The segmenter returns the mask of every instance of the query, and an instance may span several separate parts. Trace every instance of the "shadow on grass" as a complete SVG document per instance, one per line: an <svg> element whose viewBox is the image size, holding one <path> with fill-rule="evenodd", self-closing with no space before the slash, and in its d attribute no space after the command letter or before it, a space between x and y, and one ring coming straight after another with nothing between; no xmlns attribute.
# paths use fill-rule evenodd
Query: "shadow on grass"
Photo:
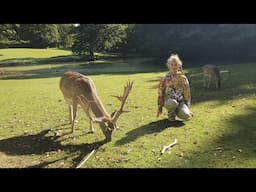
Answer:
<svg viewBox="0 0 256 192"><path fill-rule="evenodd" d="M256 107L247 107L246 112L242 115L235 115L230 119L226 121L228 122L223 122L222 133L217 135L214 135L216 138L200 147L200 151L195 149L187 156L186 155L182 158L187 159L179 162L185 162L178 167L183 168L245 168L255 168L256 162L256 148L255 150L256 142L256 128L255 124L256 114ZM163 166L168 167L173 166L173 162L169 161Z"/></svg>
<svg viewBox="0 0 256 192"><path fill-rule="evenodd" d="M91 60L89 55L82 56L74 55L64 55L56 56L45 58L35 58L31 57L21 58L12 58L0 60L0 66L4 67L13 66L18 66L36 64L45 64L58 63L77 62L92 62L100 60L107 60L118 61L120 60L125 61L129 61L129 59L147 58L145 56L141 56L137 55L132 56L132 55L124 57L117 53L113 53L109 54L109 53L101 56L97 55L95 55L95 60L93 61ZM161 58L156 58L158 59L160 63L164 63L165 61ZM4 56L2 55L0 54L0 56Z"/></svg>
<svg viewBox="0 0 256 192"><path fill-rule="evenodd" d="M31 57L23 58L16 58L4 59L0 61L0 66L4 67L13 66L18 66L36 64L45 64L58 63L77 62L87 62L91 61L89 56L82 56L82 57L75 55L62 55L60 56L55 56L47 58L35 58ZM120 54L106 54L108 55L96 56L95 57L96 60L105 59L121 59ZM0 56L4 56L2 55L0 54ZM128 57L131 58L133 57Z"/></svg>
<svg viewBox="0 0 256 192"><path fill-rule="evenodd" d="M35 64L47 64L59 62L58 63L74 62L78 62L85 61L85 59L83 58L79 58L78 56L72 55L67 55L65 56L58 56L47 58L35 58L31 57L23 58L19 58L5 59L0 61L0 66L4 67L13 66L21 66Z"/></svg>
<svg viewBox="0 0 256 192"><path fill-rule="evenodd" d="M178 128L184 126L182 125L186 125L181 121L177 121L171 122L167 120L169 119L161 119L163 120L155 121L132 130L126 133L127 136L117 141L116 141L115 145L121 145L134 141L139 137L143 136L144 135L156 133L160 132L167 128Z"/></svg>
<svg viewBox="0 0 256 192"><path fill-rule="evenodd" d="M58 66L52 66L49 62L47 63L48 67L43 69L34 69L23 71L17 71L15 74L15 71L10 71L8 75L7 71L4 76L0 77L0 79L4 80L13 79L31 79L42 78L59 77L65 72L69 70L73 70L82 73L86 75L115 74L134 74L139 73L156 72L160 72L164 70L164 67L158 65L158 61L154 60L146 62L133 62L128 60L120 62L116 61L106 61L108 60L99 63L89 62L79 63L72 62L74 63L63 63Z"/></svg>
<svg viewBox="0 0 256 192"><path fill-rule="evenodd" d="M46 167L50 164L54 163L58 161L70 158L72 159L72 167L76 167L79 162L88 154L94 149L98 148L102 145L106 143L105 140L100 141L92 143L90 143L75 145L70 144L64 145L61 144L61 141L57 141L59 137L46 135L51 131L49 130L45 130L33 135L28 135L13 137L6 139L0 140L0 151L8 155L33 155L31 154L39 155L44 154L48 152L54 152L59 150L64 151L69 155L58 159L49 161L45 161L39 164L28 167L29 168L41 168ZM80 154L72 158L72 153Z"/></svg>
<svg viewBox="0 0 256 192"><path fill-rule="evenodd" d="M55 69L47 70L48 69L44 70L36 71L35 74L25 73L11 76L1 77L0 78L2 80L29 79L48 78L60 77L66 72L70 70L79 72L85 75L100 75L104 74L113 75L129 75L143 73L152 73L152 71L156 72L160 72L161 71L159 68L159 71L155 70L151 70L148 68L147 67L147 71L141 69L137 69L135 68L131 70L108 71L104 71L104 69L97 70L84 68L85 69L61 69L53 70Z"/></svg>
<svg viewBox="0 0 256 192"><path fill-rule="evenodd" d="M238 152L238 149L242 149L244 151L238 155L243 155L247 158L256 158L256 148L255 150L256 142L256 128L255 124L256 114L256 108L255 106L251 106L246 108L246 113L242 115L236 115L227 122L228 129L231 129L225 131L228 132L216 140L216 143L222 143L223 146L231 147L234 152Z"/></svg>
<svg viewBox="0 0 256 192"><path fill-rule="evenodd" d="M106 143L103 139L103 141L100 141L88 144L89 143L77 145L66 145L62 146L62 150L63 150L69 155L64 156L64 157L49 161L45 161L36 165L33 165L26 168L43 168L47 167L51 164L58 162L62 160L66 160L71 159L72 161L72 166L69 168L76 168L77 166L83 159L85 157L94 150L96 150L101 146ZM75 155L74 153L79 153L79 155Z"/></svg>

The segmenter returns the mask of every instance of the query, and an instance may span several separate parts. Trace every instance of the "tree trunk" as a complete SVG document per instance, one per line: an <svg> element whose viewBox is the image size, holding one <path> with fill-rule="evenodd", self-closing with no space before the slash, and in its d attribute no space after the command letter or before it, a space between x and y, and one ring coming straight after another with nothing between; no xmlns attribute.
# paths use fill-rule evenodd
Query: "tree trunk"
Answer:
<svg viewBox="0 0 256 192"><path fill-rule="evenodd" d="M94 51L92 50L90 50L90 60L93 61L95 60L94 53Z"/></svg>

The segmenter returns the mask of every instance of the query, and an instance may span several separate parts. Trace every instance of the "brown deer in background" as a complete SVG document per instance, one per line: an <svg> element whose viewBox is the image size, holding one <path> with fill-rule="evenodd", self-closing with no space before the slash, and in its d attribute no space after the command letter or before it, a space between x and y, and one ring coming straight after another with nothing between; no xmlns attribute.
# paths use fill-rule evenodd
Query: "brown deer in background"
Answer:
<svg viewBox="0 0 256 192"><path fill-rule="evenodd" d="M217 90L218 89L221 87L221 80L220 71L218 67L214 65L211 65L207 64L202 67L203 73L203 78L204 76L203 82L203 86L209 88L210 88L210 86L213 80L215 82Z"/></svg>
<svg viewBox="0 0 256 192"><path fill-rule="evenodd" d="M74 128L77 109L77 105L80 104L89 119L90 127L90 131L94 132L93 126L93 122L99 123L100 127L105 137L106 142L111 141L112 131L117 127L116 123L118 119L123 112L128 112L123 110L126 100L133 86L133 82L128 81L126 86L124 87L124 91L122 96L116 96L121 102L121 106L119 110L115 110L110 116L106 110L97 94L96 88L94 82L88 77L84 75L77 72L71 71L67 71L62 77L60 81L60 89L62 92L65 99L69 106L69 118L71 125L72 129L72 133L74 132ZM91 112L96 116L92 118Z"/></svg>

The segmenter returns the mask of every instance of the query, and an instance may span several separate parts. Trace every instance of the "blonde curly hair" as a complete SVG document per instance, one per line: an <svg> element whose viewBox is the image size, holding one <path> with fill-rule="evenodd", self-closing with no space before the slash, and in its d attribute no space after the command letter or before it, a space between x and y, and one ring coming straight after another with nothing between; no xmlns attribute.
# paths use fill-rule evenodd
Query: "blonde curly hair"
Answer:
<svg viewBox="0 0 256 192"><path fill-rule="evenodd" d="M166 64L168 68L169 63L172 63L170 62L175 61L175 64L176 62L179 66L179 70L183 75L184 73L182 68L182 64L183 64L181 59L179 58L178 54L171 54L171 55L168 59Z"/></svg>

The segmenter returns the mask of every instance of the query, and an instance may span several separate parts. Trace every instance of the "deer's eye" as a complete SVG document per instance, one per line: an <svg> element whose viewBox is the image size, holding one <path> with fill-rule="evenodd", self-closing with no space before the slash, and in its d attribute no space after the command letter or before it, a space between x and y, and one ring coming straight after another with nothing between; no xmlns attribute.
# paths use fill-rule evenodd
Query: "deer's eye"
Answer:
<svg viewBox="0 0 256 192"><path fill-rule="evenodd" d="M116 126L114 126L116 125L111 122L108 122L108 128L112 129L111 130L115 129Z"/></svg>

